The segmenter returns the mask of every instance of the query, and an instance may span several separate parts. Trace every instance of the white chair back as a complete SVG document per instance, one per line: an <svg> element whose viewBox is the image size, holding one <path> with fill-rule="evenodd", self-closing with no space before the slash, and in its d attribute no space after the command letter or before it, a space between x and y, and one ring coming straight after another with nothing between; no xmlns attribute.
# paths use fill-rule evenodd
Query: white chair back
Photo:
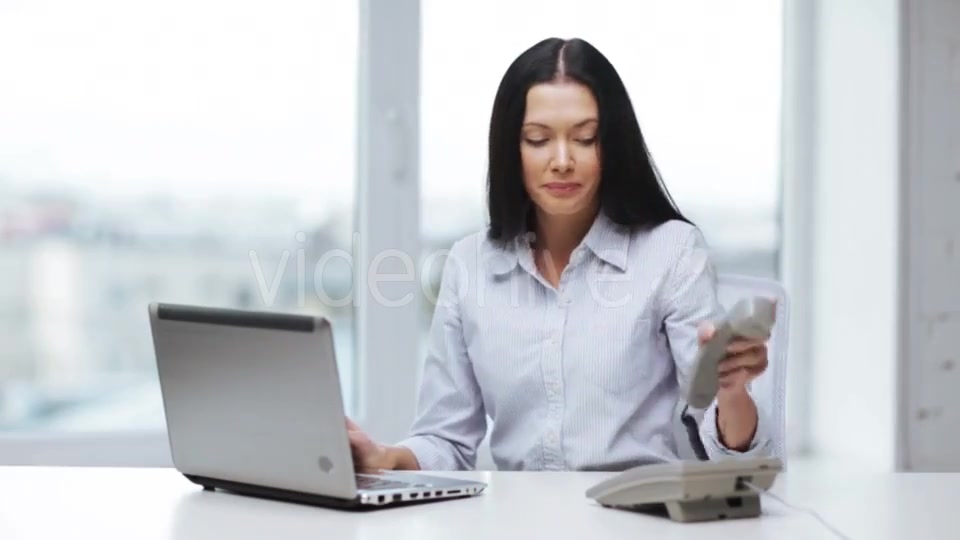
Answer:
<svg viewBox="0 0 960 540"><path fill-rule="evenodd" d="M770 415L773 441L773 455L780 458L786 467L786 394L787 360L789 329L789 301L785 288L775 280L736 275L720 275L719 280L719 295L721 304L729 309L741 298L760 296L777 299L776 320L768 345L768 369L751 384L750 390L758 404Z"/></svg>

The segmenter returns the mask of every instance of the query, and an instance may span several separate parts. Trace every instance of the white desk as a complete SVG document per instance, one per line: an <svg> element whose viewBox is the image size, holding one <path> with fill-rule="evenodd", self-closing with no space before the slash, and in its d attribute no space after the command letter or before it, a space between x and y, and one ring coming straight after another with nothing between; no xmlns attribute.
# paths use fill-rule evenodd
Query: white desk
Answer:
<svg viewBox="0 0 960 540"><path fill-rule="evenodd" d="M538 539L641 539L734 538L741 540L765 538L813 540L832 536L811 516L793 511L766 497L763 502L765 515L758 519L680 525L667 519L600 507L585 497L584 490L610 473L459 473L455 476L480 479L491 484L481 497L360 513L347 512L221 493L204 492L171 469L24 468L0 468L0 540L79 538L95 540L166 539L282 540L295 538L334 540L353 538L377 540L438 538L452 540L525 538ZM796 468L778 478L775 491L795 505L812 507L847 535L858 540L960 538L960 474L836 474Z"/></svg>

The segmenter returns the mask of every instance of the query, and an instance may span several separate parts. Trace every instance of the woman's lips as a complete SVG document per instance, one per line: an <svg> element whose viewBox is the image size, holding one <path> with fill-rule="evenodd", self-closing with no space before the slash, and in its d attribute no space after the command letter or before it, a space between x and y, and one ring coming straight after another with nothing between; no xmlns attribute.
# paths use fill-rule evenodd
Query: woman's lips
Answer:
<svg viewBox="0 0 960 540"><path fill-rule="evenodd" d="M562 197L565 196L569 196L575 194L582 187L580 183L566 182L550 182L543 186L547 191L553 195Z"/></svg>

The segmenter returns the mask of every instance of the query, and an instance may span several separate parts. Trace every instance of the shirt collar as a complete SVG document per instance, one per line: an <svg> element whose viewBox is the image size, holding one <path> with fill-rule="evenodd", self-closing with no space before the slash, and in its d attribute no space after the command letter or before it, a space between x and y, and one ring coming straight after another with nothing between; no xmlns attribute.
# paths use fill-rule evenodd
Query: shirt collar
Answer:
<svg viewBox="0 0 960 540"><path fill-rule="evenodd" d="M618 268L622 272L627 270L628 253L631 235L628 227L613 222L605 213L601 211L588 232L583 242L597 257Z"/></svg>
<svg viewBox="0 0 960 540"><path fill-rule="evenodd" d="M602 210L598 214L581 244L577 249L587 248L597 257L618 269L622 272L627 270L628 252L630 244L630 233L628 227L614 223ZM532 272L534 266L529 241L529 232L520 235L511 242L502 247L493 247L493 253L486 260L487 266L494 275L504 275L512 271L519 262L526 270Z"/></svg>

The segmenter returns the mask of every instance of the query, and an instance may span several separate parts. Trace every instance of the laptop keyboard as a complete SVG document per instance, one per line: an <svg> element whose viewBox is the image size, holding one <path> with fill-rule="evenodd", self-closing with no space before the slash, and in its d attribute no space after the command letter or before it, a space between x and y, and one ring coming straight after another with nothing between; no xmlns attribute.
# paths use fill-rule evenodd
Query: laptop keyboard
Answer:
<svg viewBox="0 0 960 540"><path fill-rule="evenodd" d="M373 490L402 489L416 487L415 485L405 482L388 480L372 476L356 475L356 484L358 489Z"/></svg>

